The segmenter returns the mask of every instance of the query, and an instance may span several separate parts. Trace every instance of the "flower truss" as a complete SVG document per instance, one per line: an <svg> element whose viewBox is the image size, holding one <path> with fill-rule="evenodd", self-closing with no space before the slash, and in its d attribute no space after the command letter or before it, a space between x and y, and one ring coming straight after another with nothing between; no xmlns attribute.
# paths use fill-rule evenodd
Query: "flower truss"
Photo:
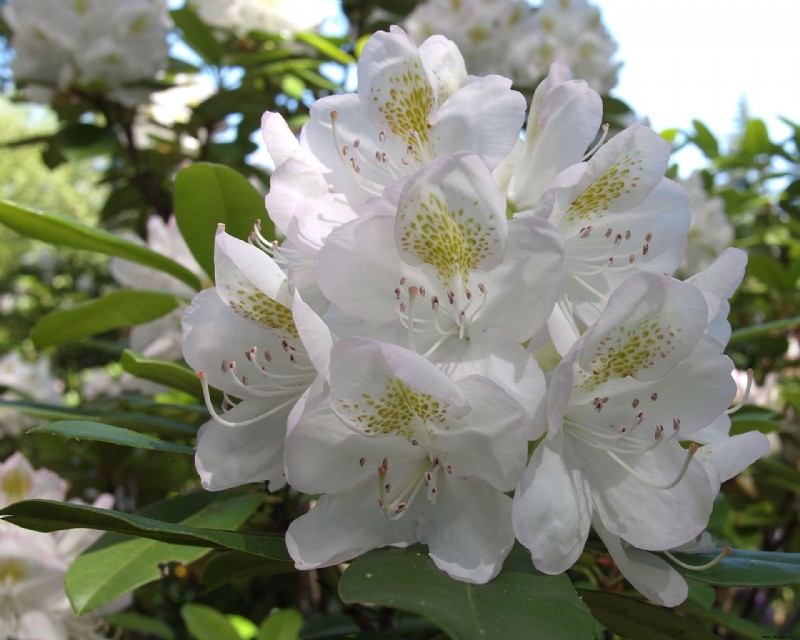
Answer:
<svg viewBox="0 0 800 640"><path fill-rule="evenodd" d="M78 529L48 533L23 529L0 521L0 637L21 640L40 640L44 638L56 640L93 640L107 637L102 632L102 622L95 613L79 617L74 614L64 589L64 578L69 565L85 549L100 536L101 532ZM23 455L17 452L0 464L0 508L21 500L38 499L64 501L67 488L65 481L47 469L34 469ZM103 493L95 501L94 506L109 508L113 503L113 496ZM127 606L130 598L122 598L104 610L110 614Z"/></svg>
<svg viewBox="0 0 800 640"><path fill-rule="evenodd" d="M130 106L140 104L150 91L134 85L149 80L166 68L168 57L167 33L171 25L165 0L12 0L4 6L3 16L13 31L11 44L17 54L11 64L15 77L26 84L29 98L46 103L56 94L73 89L95 93L107 93L120 103Z"/></svg>
<svg viewBox="0 0 800 640"><path fill-rule="evenodd" d="M442 34L453 40L465 53L468 71L475 74L498 73L510 77L520 86L531 87L547 75L550 64L558 59L567 61L577 77L586 80L594 90L606 94L616 85L619 63L611 61L617 47L601 20L599 10L584 0L545 0L533 10L524 0L426 0L416 6L403 23L414 42L420 42L434 34Z"/></svg>
<svg viewBox="0 0 800 640"><path fill-rule="evenodd" d="M337 5L331 0L307 0L300 2L289 0L190 0L189 4L193 6L202 20L213 27L232 31L240 37L246 36L249 32L258 31L289 36L297 32L316 29L326 18L335 14Z"/></svg>
<svg viewBox="0 0 800 640"><path fill-rule="evenodd" d="M567 63L555 63L533 97L523 139L524 102L500 76L470 77L454 43L436 35L417 46L397 27L375 35L365 46L358 66L359 93L320 99L297 141L280 115L265 113L262 133L277 167L265 203L283 241L264 239L257 224L247 243L219 230L216 237L216 286L198 294L184 316L184 358L200 375L212 417L200 432L195 463L205 488L216 490L262 480L315 496L312 508L289 526L286 543L298 569L337 565L376 547L425 544L435 565L458 580L484 584L498 573L516 538L530 550L534 566L547 573L564 572L577 560L593 527L633 584L651 600L672 606L686 597L686 585L664 557L703 536L719 486L768 451L760 432L730 436L728 410L735 394L731 361L722 353L730 335L728 299L743 277L746 254L733 248L685 283L670 276L683 259L690 216L685 189L666 178L668 145L641 123L605 141L599 95L582 80L572 80ZM223 391L221 405L213 401L211 386Z"/></svg>
<svg viewBox="0 0 800 640"><path fill-rule="evenodd" d="M7 400L26 400L53 405L63 405L64 383L53 376L49 356L39 356L35 362L29 362L17 350L0 357L0 388L4 389L0 398ZM9 408L0 408L0 439L19 436L24 430L36 424L36 419Z"/></svg>

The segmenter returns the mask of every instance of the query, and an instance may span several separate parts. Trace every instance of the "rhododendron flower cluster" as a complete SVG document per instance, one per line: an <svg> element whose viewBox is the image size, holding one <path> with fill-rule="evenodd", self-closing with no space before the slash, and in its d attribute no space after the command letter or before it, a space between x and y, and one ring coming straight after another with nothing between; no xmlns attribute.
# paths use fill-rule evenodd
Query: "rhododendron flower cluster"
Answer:
<svg viewBox="0 0 800 640"><path fill-rule="evenodd" d="M189 4L194 7L203 21L211 26L231 31L240 37L246 36L249 32L258 31L289 36L297 32L316 29L324 19L336 13L335 3L331 0L307 0L300 2L289 0L190 0Z"/></svg>
<svg viewBox="0 0 800 640"><path fill-rule="evenodd" d="M585 0L545 0L533 9L525 0L426 0L417 5L404 21L404 27L413 41L419 43L434 34L442 34L453 40L463 52L469 72L474 74L499 73L509 77L522 86L533 86L547 75L550 64L557 60L567 61L576 77L587 81L594 90L606 94L615 87L620 64L613 60L617 46L602 22L599 10Z"/></svg>
<svg viewBox="0 0 800 640"><path fill-rule="evenodd" d="M140 104L151 91L143 86L166 68L168 59L167 33L171 25L165 0L10 0L3 9L3 16L13 31L11 43L16 55L11 64L16 79L25 83L29 98L46 103L62 91L74 90L107 94L120 103L130 106Z"/></svg>
<svg viewBox="0 0 800 640"><path fill-rule="evenodd" d="M730 334L727 300L743 277L746 255L731 248L706 270L684 282L670 276L682 261L690 219L687 191L665 177L669 147L655 132L638 123L605 141L600 96L582 80L572 80L567 63L554 63L529 106L502 76L469 77L457 45L438 35L417 46L396 26L368 41L358 64L359 93L320 99L297 140L279 114L265 113L262 134L276 165L265 205L283 240L271 242L256 226L248 242L229 236L221 225L216 237L216 286L197 295L184 316L184 356L203 381L211 418L199 433L196 462L203 485L210 491L265 480L272 491L286 484L317 499L309 511L290 524L286 544L299 569L336 565L380 546L424 543L435 565L455 579L482 584L496 576L516 539L529 549L534 566L545 573L561 573L577 562L592 527L633 584L651 600L672 606L686 598L687 586L664 557L702 538L720 485L766 452L768 442L759 432L730 436L728 412L736 390L724 349ZM213 406L209 385L224 391L223 406Z"/></svg>
<svg viewBox="0 0 800 640"><path fill-rule="evenodd" d="M79 554L100 536L102 532L80 529L76 529L46 533L23 529L0 520L0 637L22 640L40 640L45 638L56 640L91 640L105 638L98 611L80 617L75 615L67 598L64 585L65 575L69 566ZM17 451L0 464L0 508L21 500L40 499L62 501L66 499L67 484L64 480L48 469L34 469L23 455ZM96 507L109 508L114 504L111 494L102 494L93 502ZM128 606L130 598L124 597L104 608L107 614Z"/></svg>

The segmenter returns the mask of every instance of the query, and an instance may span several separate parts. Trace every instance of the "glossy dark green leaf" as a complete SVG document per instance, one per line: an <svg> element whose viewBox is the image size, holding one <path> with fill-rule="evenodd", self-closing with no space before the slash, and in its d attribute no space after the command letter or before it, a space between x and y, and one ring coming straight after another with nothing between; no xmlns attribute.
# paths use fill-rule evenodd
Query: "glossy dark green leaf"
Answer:
<svg viewBox="0 0 800 640"><path fill-rule="evenodd" d="M224 614L209 606L198 604L186 604L181 607L181 615L192 638L196 640L241 640L240 636Z"/></svg>
<svg viewBox="0 0 800 640"><path fill-rule="evenodd" d="M717 636L691 621L677 615L670 609L654 605L623 595L582 589L579 593L584 602L599 621L615 633L627 640L713 640Z"/></svg>
<svg viewBox="0 0 800 640"><path fill-rule="evenodd" d="M99 441L124 446L185 455L194 455L194 449L189 446L162 440L156 437L120 427L95 422L83 421L59 421L33 428L28 431L82 440Z"/></svg>
<svg viewBox="0 0 800 640"><path fill-rule="evenodd" d="M388 548L372 551L356 559L344 573L339 584L339 594L345 602L390 607L413 612L428 618L455 640L471 640L476 637L495 638L527 638L535 628L539 637L568 640L593 637L594 621L588 610L578 597L567 575L550 576L539 573L533 567L528 553L517 545L507 559L502 572L486 585L474 585L454 580L436 568L423 547L417 546L403 549Z"/></svg>
<svg viewBox="0 0 800 640"><path fill-rule="evenodd" d="M42 318L34 327L31 336L38 350L61 345L111 330L133 326L158 319L175 309L179 301L173 293L125 289L113 292L101 298L96 299L68 308L55 311Z"/></svg>
<svg viewBox="0 0 800 640"><path fill-rule="evenodd" d="M714 567L700 571L687 570L676 565L675 569L696 581L721 586L752 587L775 587L800 585L800 553L786 553L732 549L729 555ZM701 565L715 559L720 553L718 552L701 554L674 554L682 561L691 565Z"/></svg>
<svg viewBox="0 0 800 640"><path fill-rule="evenodd" d="M188 564L208 554L212 550L206 546L192 546L181 544L170 544L150 539L114 534L104 535L72 563L67 573L66 580L67 593L77 612L83 613L109 602L138 587L161 578L165 568L174 563ZM214 494L201 493L165 500L141 510L135 517L171 524L175 527L203 530L235 529L245 522L260 505L260 496L229 492Z"/></svg>
<svg viewBox="0 0 800 640"><path fill-rule="evenodd" d="M262 219L264 233L270 238L273 234L271 223L267 217L263 198L244 176L225 166L207 163L196 163L178 172L175 182L175 216L181 232L195 258L210 277L214 278L214 240L219 223L224 224L227 233L243 240L247 239L256 221Z"/></svg>
<svg viewBox="0 0 800 640"><path fill-rule="evenodd" d="M146 358L133 350L127 349L123 352L120 362L123 369L128 373L137 377L183 391L199 399L203 398L202 387L196 373L185 365Z"/></svg>
<svg viewBox="0 0 800 640"><path fill-rule="evenodd" d="M207 590L212 590L232 581L245 578L264 577L294 571L293 565L288 562L237 551L225 551L216 554L207 560L203 568L201 581Z"/></svg>
<svg viewBox="0 0 800 640"><path fill-rule="evenodd" d="M172 275L195 289L200 289L201 283L197 276L181 265L168 257L143 246L63 216L43 212L0 199L0 222L20 234L58 246L63 246L86 250L122 258L157 269Z"/></svg>
<svg viewBox="0 0 800 640"><path fill-rule="evenodd" d="M702 608L689 603L685 603L679 608L682 612L717 626L723 626L729 631L734 633L737 640L762 640L772 638L773 630L766 628L732 613L727 612L715 607L709 608Z"/></svg>
<svg viewBox="0 0 800 640"><path fill-rule="evenodd" d="M0 398L0 406L39 418L51 420L81 420L96 421L154 434L175 437L190 437L196 435L197 427L157 415L131 411L107 411L55 406L26 401L8 400Z"/></svg>
<svg viewBox="0 0 800 640"><path fill-rule="evenodd" d="M63 529L88 528L115 532L174 544L218 548L228 548L277 559L287 559L288 555L282 536L247 534L188 526L136 515L84 505L45 500L27 500L10 505L0 510L0 514L13 524L33 530L49 532ZM261 497L248 495L246 499L258 504Z"/></svg>
<svg viewBox="0 0 800 640"><path fill-rule="evenodd" d="M224 49L222 45L215 37L212 31L197 15L194 11L188 8L182 8L170 11L173 20L182 34L184 41L207 62L214 65L220 65L224 54Z"/></svg>

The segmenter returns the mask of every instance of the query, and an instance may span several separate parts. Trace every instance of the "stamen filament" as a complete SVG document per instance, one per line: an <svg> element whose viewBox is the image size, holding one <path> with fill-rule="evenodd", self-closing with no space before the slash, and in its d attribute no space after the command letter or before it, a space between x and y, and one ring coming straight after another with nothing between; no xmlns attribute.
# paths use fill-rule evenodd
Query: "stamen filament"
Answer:
<svg viewBox="0 0 800 640"><path fill-rule="evenodd" d="M295 402L300 396L300 394L293 395L287 400L262 414L249 419L236 422L229 421L223 418L218 414L211 400L206 371L201 371L197 373L201 383L205 404L212 418L218 423L227 427L241 427L250 425L267 418Z"/></svg>
<svg viewBox="0 0 800 640"><path fill-rule="evenodd" d="M732 407L727 410L725 414L730 415L738 411L747 401L749 397L751 390L754 378L753 372L752 368L748 368L746 372L747 376L747 382L746 387L741 399Z"/></svg>
<svg viewBox="0 0 800 640"><path fill-rule="evenodd" d="M724 558L730 554L731 550L730 546L726 546L713 560L701 565L692 565L684 562L675 557L671 552L667 551L663 552L671 561L685 569L695 571L703 571L712 568L720 563Z"/></svg>
<svg viewBox="0 0 800 640"><path fill-rule="evenodd" d="M665 484L655 483L642 475L631 467L612 451L605 452L621 466L639 480L645 484L655 489L666 490L673 488L680 482L687 472L692 459L698 450L698 445L693 443L689 447L683 464L675 479L670 482Z"/></svg>

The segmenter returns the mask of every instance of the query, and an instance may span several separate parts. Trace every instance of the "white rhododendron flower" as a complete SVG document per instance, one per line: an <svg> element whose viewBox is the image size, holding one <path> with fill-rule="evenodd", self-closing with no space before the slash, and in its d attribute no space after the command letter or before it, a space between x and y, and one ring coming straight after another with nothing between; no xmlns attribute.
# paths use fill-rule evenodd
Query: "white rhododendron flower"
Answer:
<svg viewBox="0 0 800 640"><path fill-rule="evenodd" d="M166 360L174 360L180 358L182 338L181 321L183 306L156 320L133 327L130 334L131 347L149 358L156 358ZM113 258L110 263L110 270L115 280L120 284L132 288L175 293L177 299L189 297L194 292L191 287L174 277L161 271L119 258ZM203 270L192 255L173 216L166 222L158 216L151 216L147 222L147 246L154 251L168 257L182 265L202 279L204 278ZM128 239L139 244L145 244L136 234L128 234Z"/></svg>
<svg viewBox="0 0 800 640"><path fill-rule="evenodd" d="M509 77L517 84L527 88L533 86L546 75L551 63L561 59L571 66L576 77L586 80L594 90L606 94L616 85L619 63L613 61L617 46L604 26L598 9L584 0L546 0L532 8L523 0L427 0L417 5L403 23L413 41L418 43L435 34L442 34L454 41L464 53L467 69L470 73L482 75L496 73Z"/></svg>
<svg viewBox="0 0 800 640"><path fill-rule="evenodd" d="M331 350L330 391L307 409L288 433L286 456L287 481L302 492L324 494L310 512L291 524L287 533L288 548L299 569L334 565L378 546L425 543L435 564L454 578L481 584L496 576L514 541L510 523L510 500L504 493L511 490L524 465L526 448L519 406L489 379L474 375L455 382L422 357L400 347L356 337L339 340Z"/></svg>
<svg viewBox="0 0 800 640"><path fill-rule="evenodd" d="M64 580L68 568L78 555L101 535L100 531L77 529L45 533L20 528L0 520L0 637L22 640L99 640L106 637L102 632L102 623L96 611L79 617L74 613L65 593ZM20 500L39 499L65 501L67 488L65 481L47 469L35 470L23 455L17 451L0 464L0 509ZM131 598L125 597L104 608L108 614L128 606ZM114 498L108 494L100 494L93 506L111 508Z"/></svg>
<svg viewBox="0 0 800 640"><path fill-rule="evenodd" d="M327 18L336 14L337 8L335 0L306 0L299 2L292 0L189 0L189 4L195 8L200 18L210 26L231 31L240 37L246 36L249 32L256 31L278 34L287 37L297 32L314 30Z"/></svg>
<svg viewBox="0 0 800 640"><path fill-rule="evenodd" d="M11 44L16 54L11 66L16 78L26 84L31 98L47 103L58 92L72 89L94 93L103 93L128 106L136 106L151 92L142 86L145 81L149 82L167 66L168 54L167 34L171 24L164 0L11 0L4 8L3 16L13 31Z"/></svg>
<svg viewBox="0 0 800 640"><path fill-rule="evenodd" d="M215 241L216 287L197 294L184 316L184 358L201 377L212 419L199 431L196 464L203 486L214 491L261 480L314 496L309 511L290 524L286 543L298 569L338 565L376 547L426 544L435 565L456 579L482 584L498 574L515 537L530 550L534 566L547 573L563 573L578 559L593 526L634 586L653 601L673 606L686 597L686 584L662 557L704 533L719 486L765 453L765 438L757 432L731 436L727 412L735 393L732 362L722 353L731 333L728 300L743 278L746 255L732 248L686 283L670 277L683 259L690 216L685 189L665 177L669 153L666 143L648 127L637 123L606 141L600 96L563 61L554 62L533 96L523 137L525 102L505 77L469 77L455 43L437 35L416 46L395 27L369 39L358 62L359 93L322 98L314 106L298 140L280 114L265 113L261 132L276 167L265 202L280 239L265 238L258 223L247 243L219 230ZM576 2L577 11L597 15Z"/></svg>
<svg viewBox="0 0 800 640"><path fill-rule="evenodd" d="M17 401L25 400L52 405L63 405L64 384L52 375L50 360L47 356L40 356L33 362L28 361L17 350L0 357L0 388L4 389L0 397L6 400ZM9 408L0 407L0 440L4 437L18 437L28 428L37 424L38 420Z"/></svg>
<svg viewBox="0 0 800 640"><path fill-rule="evenodd" d="M679 181L688 191L690 196L689 207L691 214L691 222L688 232L688 244L685 256L680 265L680 273L688 275L692 275L708 267L718 254L732 244L734 239L734 230L726 214L724 201L718 196L711 197L706 191L700 173L695 171L687 179Z"/></svg>

